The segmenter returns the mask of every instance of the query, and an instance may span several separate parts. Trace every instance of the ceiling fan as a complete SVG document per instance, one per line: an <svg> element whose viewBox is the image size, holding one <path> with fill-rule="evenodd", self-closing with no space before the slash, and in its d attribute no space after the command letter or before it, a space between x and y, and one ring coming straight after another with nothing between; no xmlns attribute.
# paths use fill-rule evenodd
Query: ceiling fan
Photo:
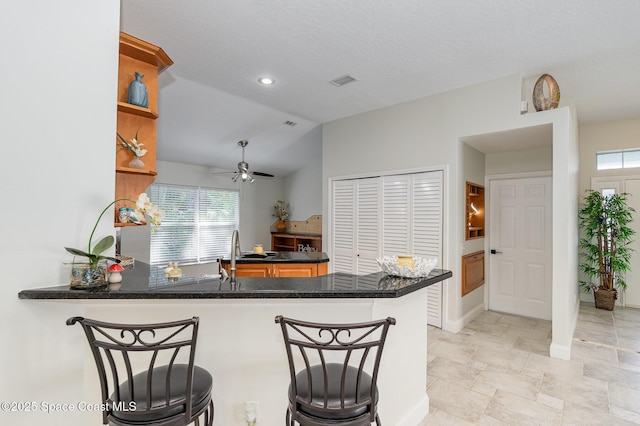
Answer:
<svg viewBox="0 0 640 426"><path fill-rule="evenodd" d="M244 149L248 144L248 140L242 140L238 142L238 145L242 147L242 159L237 165L238 170L233 172L227 172L213 173L216 174L233 173L232 180L234 182L236 182L240 179L242 183L248 181L251 183L255 180L253 176L274 177L274 175L268 173L258 172L250 172L248 163L244 160Z"/></svg>

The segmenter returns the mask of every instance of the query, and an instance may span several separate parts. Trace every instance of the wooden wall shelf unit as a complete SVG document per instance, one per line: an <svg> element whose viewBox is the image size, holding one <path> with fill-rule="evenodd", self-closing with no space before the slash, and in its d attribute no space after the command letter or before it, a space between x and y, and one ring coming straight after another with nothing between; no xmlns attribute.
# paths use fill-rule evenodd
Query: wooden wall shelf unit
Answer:
<svg viewBox="0 0 640 426"><path fill-rule="evenodd" d="M466 193L465 238L466 240L485 237L485 188L483 186L469 182L466 182Z"/></svg>
<svg viewBox="0 0 640 426"><path fill-rule="evenodd" d="M463 256L462 259L462 296L476 289L484 284L485 269L484 266L484 251L479 251Z"/></svg>
<svg viewBox="0 0 640 426"><path fill-rule="evenodd" d="M322 252L322 236L320 235L294 234L286 233L272 233L271 251L309 251Z"/></svg>
<svg viewBox="0 0 640 426"><path fill-rule="evenodd" d="M134 156L128 149L122 147L118 138L114 135L116 146L116 158L115 199L124 198L137 200L139 194L146 191L149 185L155 180L156 173L156 130L158 114L158 74L174 63L161 48L145 41L120 31L117 106L117 132L127 140L134 138L137 133L139 142L143 143L147 152L141 159L145 165L145 169L134 169L127 166ZM147 88L148 96L148 108L126 103L129 84L135 79L134 72L143 74L143 82ZM129 226L118 222L118 208L123 207L132 207L131 203L125 202L119 202L115 204L114 219L115 226Z"/></svg>

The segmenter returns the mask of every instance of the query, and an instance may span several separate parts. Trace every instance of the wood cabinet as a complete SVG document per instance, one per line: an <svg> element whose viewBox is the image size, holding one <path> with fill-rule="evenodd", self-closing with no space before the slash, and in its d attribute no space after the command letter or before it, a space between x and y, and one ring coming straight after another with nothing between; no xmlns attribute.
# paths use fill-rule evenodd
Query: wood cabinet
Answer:
<svg viewBox="0 0 640 426"><path fill-rule="evenodd" d="M484 251L479 251L463 256L462 259L462 296L463 296L484 284L485 269L484 264L485 264Z"/></svg>
<svg viewBox="0 0 640 426"><path fill-rule="evenodd" d="M250 263L236 264L236 277L258 277L262 278L271 277L314 277L328 274L328 263ZM226 263L222 265L230 274L230 265Z"/></svg>
<svg viewBox="0 0 640 426"><path fill-rule="evenodd" d="M156 174L156 124L158 105L158 74L171 65L172 61L161 48L131 35L120 32L117 104L117 131L126 141L138 136L137 140L143 144L147 152L141 159L145 165L144 169L129 168L129 162L136 156L129 150L123 147L115 134L114 139L116 143L116 166L115 199L126 198L136 200L139 194L146 191L147 187L154 181ZM127 103L128 86L135 78L135 71L144 75L142 80L147 89L148 97L148 109ZM115 204L114 220L115 226L136 225L130 224L123 224L118 222L118 207L132 207L131 203L125 202L119 202Z"/></svg>
<svg viewBox="0 0 640 426"><path fill-rule="evenodd" d="M485 191L483 186L469 182L466 182L466 213L465 236L466 240L485 237Z"/></svg>
<svg viewBox="0 0 640 426"><path fill-rule="evenodd" d="M317 252L322 252L322 236L320 235L297 234L283 233L272 233L271 251L276 251Z"/></svg>

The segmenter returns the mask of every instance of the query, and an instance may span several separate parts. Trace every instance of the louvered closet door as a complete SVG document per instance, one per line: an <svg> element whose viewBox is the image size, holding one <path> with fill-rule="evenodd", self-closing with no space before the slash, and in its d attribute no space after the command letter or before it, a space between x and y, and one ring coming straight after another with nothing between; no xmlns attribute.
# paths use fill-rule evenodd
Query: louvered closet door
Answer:
<svg viewBox="0 0 640 426"><path fill-rule="evenodd" d="M443 248L442 228L443 206L443 171L419 173L413 175L412 190L412 198L413 202L412 211L412 254L416 256L438 259L438 268L442 268ZM428 324L442 328L442 282L428 286Z"/></svg>
<svg viewBox="0 0 640 426"><path fill-rule="evenodd" d="M354 221L356 209L356 180L333 181L332 198L332 228L331 232L332 250L331 266L334 272L354 273L356 269L354 260L355 244L355 232Z"/></svg>
<svg viewBox="0 0 640 426"><path fill-rule="evenodd" d="M366 178L357 180L356 223L356 275L363 275L381 271L376 261L381 255L380 245L381 231L382 230L380 213L381 209L381 178Z"/></svg>
<svg viewBox="0 0 640 426"><path fill-rule="evenodd" d="M403 255L401 254L411 255L411 188L412 175L393 175L383 177L383 235L382 250L384 256Z"/></svg>

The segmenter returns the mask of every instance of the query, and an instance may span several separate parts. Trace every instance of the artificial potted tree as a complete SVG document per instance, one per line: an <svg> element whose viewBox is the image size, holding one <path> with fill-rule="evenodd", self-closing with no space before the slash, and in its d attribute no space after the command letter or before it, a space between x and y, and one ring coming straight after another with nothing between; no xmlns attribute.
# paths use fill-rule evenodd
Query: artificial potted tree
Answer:
<svg viewBox="0 0 640 426"><path fill-rule="evenodd" d="M579 211L579 226L583 234L579 241L580 253L582 262L578 266L587 278L578 282L585 292L593 291L596 308L613 310L618 294L618 289L625 290L627 285L624 273L630 270L630 258L632 250L628 247L632 240L635 231L629 226L633 219L632 214L635 210L627 205L627 193L620 194L602 195L599 191L588 190ZM597 284L591 281L597 277Z"/></svg>

